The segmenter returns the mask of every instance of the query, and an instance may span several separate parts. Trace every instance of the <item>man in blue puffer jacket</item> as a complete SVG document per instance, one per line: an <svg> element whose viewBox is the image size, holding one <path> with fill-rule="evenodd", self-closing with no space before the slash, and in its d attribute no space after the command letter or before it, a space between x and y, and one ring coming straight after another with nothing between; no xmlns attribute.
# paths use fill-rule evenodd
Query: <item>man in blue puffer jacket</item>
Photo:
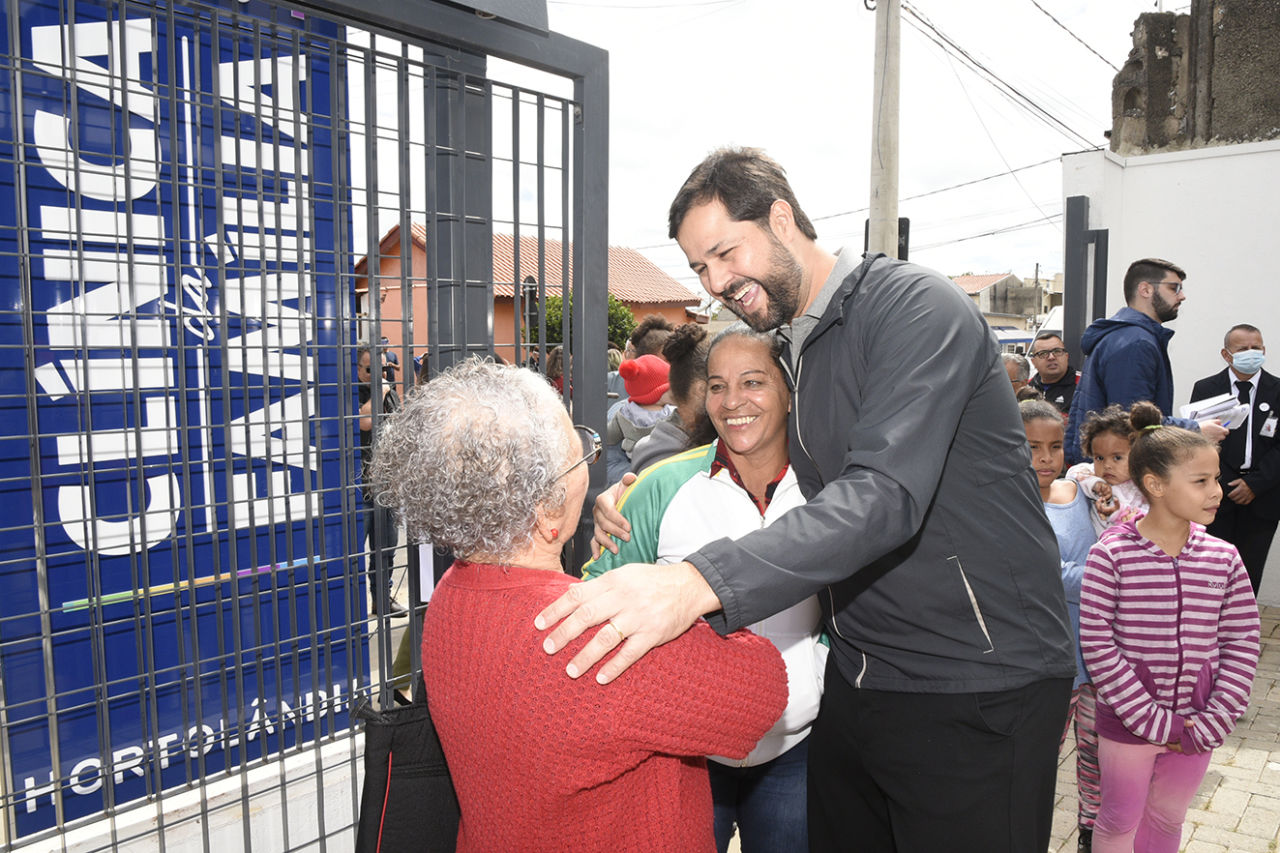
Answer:
<svg viewBox="0 0 1280 853"><path fill-rule="evenodd" d="M1118 404L1126 408L1141 400L1153 402L1166 415L1166 423L1201 431L1211 440L1220 441L1228 432L1214 419L1198 422L1171 417L1173 400L1173 376L1167 349L1174 332L1162 324L1176 318L1186 296L1183 286L1186 275L1183 269L1168 261L1156 258L1145 258L1132 263L1126 273L1123 285L1126 305L1109 318L1097 320L1087 328L1080 342L1087 359L1071 405L1065 441L1068 465L1084 460L1079 441L1079 429L1090 412L1101 412L1107 405Z"/></svg>

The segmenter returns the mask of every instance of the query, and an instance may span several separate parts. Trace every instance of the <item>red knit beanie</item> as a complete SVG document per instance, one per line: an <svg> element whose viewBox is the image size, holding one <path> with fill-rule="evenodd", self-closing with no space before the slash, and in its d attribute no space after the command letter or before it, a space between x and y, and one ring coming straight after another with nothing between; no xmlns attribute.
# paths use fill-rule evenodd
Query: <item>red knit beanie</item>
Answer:
<svg viewBox="0 0 1280 853"><path fill-rule="evenodd" d="M644 405L656 403L669 388L669 364L656 355L647 354L621 363L618 371L623 378L628 397L639 404Z"/></svg>

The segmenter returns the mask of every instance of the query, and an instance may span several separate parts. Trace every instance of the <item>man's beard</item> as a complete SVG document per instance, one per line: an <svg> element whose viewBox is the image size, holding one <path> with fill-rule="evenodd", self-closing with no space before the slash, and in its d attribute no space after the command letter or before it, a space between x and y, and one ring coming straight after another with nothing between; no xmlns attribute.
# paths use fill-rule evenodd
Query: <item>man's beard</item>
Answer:
<svg viewBox="0 0 1280 853"><path fill-rule="evenodd" d="M1159 322L1164 323L1176 318L1178 315L1179 305L1175 303L1171 303L1165 300L1157 287L1153 294L1152 299L1152 306L1156 313Z"/></svg>
<svg viewBox="0 0 1280 853"><path fill-rule="evenodd" d="M738 302L727 295L723 301L735 315L756 331L767 332L786 324L794 318L799 308L799 293L803 276L801 266L792 253L770 234L773 243L768 273L763 277L754 281L768 298L767 308L763 316L758 313L748 315L743 312ZM752 280L744 279L729 291L735 294L751 286Z"/></svg>

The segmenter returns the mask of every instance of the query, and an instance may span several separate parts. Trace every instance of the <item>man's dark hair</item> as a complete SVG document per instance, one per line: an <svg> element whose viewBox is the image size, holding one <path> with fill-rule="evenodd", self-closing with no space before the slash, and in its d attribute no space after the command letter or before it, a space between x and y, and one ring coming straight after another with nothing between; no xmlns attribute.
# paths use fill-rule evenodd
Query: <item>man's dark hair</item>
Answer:
<svg viewBox="0 0 1280 853"><path fill-rule="evenodd" d="M1250 324L1245 323L1241 323L1235 325L1228 330L1224 336L1223 347L1225 349L1229 347L1229 339L1231 334L1237 331L1249 333L1255 333L1260 335L1261 333L1259 328Z"/></svg>
<svg viewBox="0 0 1280 853"><path fill-rule="evenodd" d="M790 205L799 231L811 240L817 240L816 231L796 200L782 167L758 148L722 148L711 153L689 175L671 205L669 213L669 238L675 239L682 222L692 207L714 200L721 201L733 221L754 221L762 228L768 228L769 212L774 201L781 199Z"/></svg>
<svg viewBox="0 0 1280 853"><path fill-rule="evenodd" d="M1129 266L1123 281L1123 292L1126 303L1131 303L1136 296L1139 283L1148 282L1155 284L1163 280L1165 272L1172 272L1178 276L1180 280L1185 280L1186 274L1182 268L1169 261L1157 258L1145 258L1134 262Z"/></svg>
<svg viewBox="0 0 1280 853"><path fill-rule="evenodd" d="M641 320L633 332L629 339L636 352L637 357L648 354L662 357L663 347L675 327L670 322L660 315L656 314L649 314Z"/></svg>
<svg viewBox="0 0 1280 853"><path fill-rule="evenodd" d="M1034 343L1049 338L1055 338L1059 340L1063 340L1062 335L1056 332L1050 331L1042 331L1035 336L1032 343L1033 345L1030 351L1034 351Z"/></svg>

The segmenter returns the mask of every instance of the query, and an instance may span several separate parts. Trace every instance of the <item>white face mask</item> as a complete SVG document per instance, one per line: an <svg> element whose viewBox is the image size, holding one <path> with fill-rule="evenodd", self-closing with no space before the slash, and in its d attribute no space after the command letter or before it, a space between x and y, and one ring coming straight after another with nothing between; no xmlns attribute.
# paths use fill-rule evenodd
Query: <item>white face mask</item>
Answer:
<svg viewBox="0 0 1280 853"><path fill-rule="evenodd" d="M1242 375L1251 375L1259 370L1265 361L1265 353L1260 350L1251 349L1233 353L1231 359L1232 366Z"/></svg>

